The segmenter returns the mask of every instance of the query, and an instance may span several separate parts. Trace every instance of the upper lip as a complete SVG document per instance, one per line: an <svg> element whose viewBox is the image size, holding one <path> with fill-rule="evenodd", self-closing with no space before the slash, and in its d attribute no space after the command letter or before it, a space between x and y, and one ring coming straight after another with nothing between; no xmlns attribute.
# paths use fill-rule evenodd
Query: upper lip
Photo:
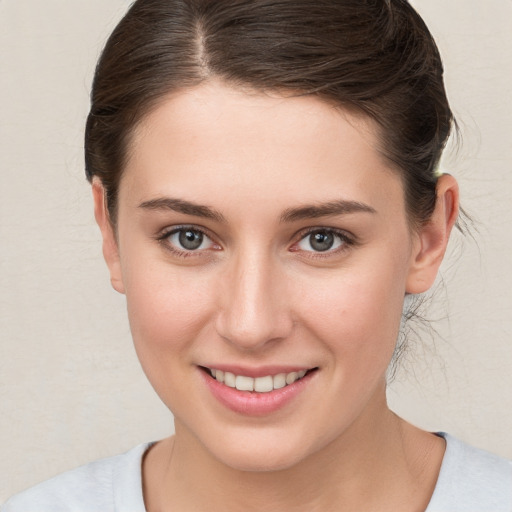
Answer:
<svg viewBox="0 0 512 512"><path fill-rule="evenodd" d="M225 372L229 372L235 375L245 376L254 378L267 376L271 375L272 376L284 373L285 374L304 370L306 371L315 368L311 366L297 365L268 365L256 367L251 367L239 365L213 364L208 364L204 365L200 365L204 368L219 370Z"/></svg>

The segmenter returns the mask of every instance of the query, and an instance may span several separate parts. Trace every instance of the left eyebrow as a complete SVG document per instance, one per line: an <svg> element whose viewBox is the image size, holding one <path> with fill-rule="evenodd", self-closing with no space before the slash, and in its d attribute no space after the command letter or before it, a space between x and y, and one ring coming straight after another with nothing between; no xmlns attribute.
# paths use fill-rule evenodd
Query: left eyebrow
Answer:
<svg viewBox="0 0 512 512"><path fill-rule="evenodd" d="M319 204L306 205L285 210L281 216L280 221L283 222L291 222L300 220L311 219L327 216L342 215L361 212L373 214L377 213L375 209L370 206L360 202L343 200L337 200Z"/></svg>

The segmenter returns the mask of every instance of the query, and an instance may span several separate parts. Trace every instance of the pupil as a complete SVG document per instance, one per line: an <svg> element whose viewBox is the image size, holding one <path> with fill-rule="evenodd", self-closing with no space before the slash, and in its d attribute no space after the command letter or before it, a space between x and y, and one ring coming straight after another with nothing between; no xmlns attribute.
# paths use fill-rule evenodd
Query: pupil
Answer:
<svg viewBox="0 0 512 512"><path fill-rule="evenodd" d="M324 232L319 232L311 235L310 238L311 247L317 251L324 251L328 250L333 246L334 242L334 237L332 233Z"/></svg>
<svg viewBox="0 0 512 512"><path fill-rule="evenodd" d="M203 241L203 235L202 233L190 230L181 231L179 235L179 241L182 246L186 249L190 250L194 250L200 247Z"/></svg>

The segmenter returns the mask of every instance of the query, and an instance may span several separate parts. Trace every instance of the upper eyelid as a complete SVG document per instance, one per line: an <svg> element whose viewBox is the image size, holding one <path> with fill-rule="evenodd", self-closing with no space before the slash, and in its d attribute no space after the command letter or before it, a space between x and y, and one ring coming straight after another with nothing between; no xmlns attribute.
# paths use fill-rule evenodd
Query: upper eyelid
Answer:
<svg viewBox="0 0 512 512"><path fill-rule="evenodd" d="M175 246L167 239L172 235L182 231L190 230L199 232L207 238L208 238L211 243L216 245L220 245L215 236L211 235L209 230L201 226L186 224L182 225L177 225L169 226L160 230L156 235L155 238L158 242L166 246ZM194 254L199 254L208 249L196 250L188 250L184 248L175 247L171 250L175 252L180 252Z"/></svg>
<svg viewBox="0 0 512 512"><path fill-rule="evenodd" d="M316 232L323 231L332 233L350 241L355 242L357 238L353 234L348 231L343 229L330 227L320 226L315 226L313 227L305 228L296 233L295 238L300 241L301 240L310 234Z"/></svg>
<svg viewBox="0 0 512 512"><path fill-rule="evenodd" d="M357 239L353 234L346 230L337 228L318 225L304 228L295 233L291 238L294 245L312 233L320 231L324 231L332 233L342 238L348 243L355 245L357 243ZM162 241L171 235L177 232L188 229L200 232L207 237L214 243L221 245L216 235L212 234L210 230L202 226L194 224L180 224L166 227L160 230L156 237L158 240Z"/></svg>
<svg viewBox="0 0 512 512"><path fill-rule="evenodd" d="M313 227L306 230L301 231L289 249L291 252L301 252L307 254L309 258L324 258L334 257L337 255L341 254L350 249L357 247L359 243L358 239L351 233L339 228ZM339 247L324 251L320 251L300 249L297 246L312 233L324 231L332 233L340 238L341 244Z"/></svg>
<svg viewBox="0 0 512 512"><path fill-rule="evenodd" d="M184 231L188 229L193 231L197 231L205 235L209 238L213 240L215 238L208 229L203 227L192 224L184 224L178 225L169 226L160 230L157 235L158 238L164 238L172 234L180 231Z"/></svg>
<svg viewBox="0 0 512 512"><path fill-rule="evenodd" d="M206 229L200 226L192 225L172 225L174 226L169 226L159 231L155 237L155 240L168 251L181 258L188 257L197 257L195 258L203 257L209 253L208 251L212 249L212 246L219 246L214 237L212 237ZM184 248L177 245L169 240L170 236L185 230L195 231L200 233L206 237L209 241L211 246L206 248L193 250Z"/></svg>

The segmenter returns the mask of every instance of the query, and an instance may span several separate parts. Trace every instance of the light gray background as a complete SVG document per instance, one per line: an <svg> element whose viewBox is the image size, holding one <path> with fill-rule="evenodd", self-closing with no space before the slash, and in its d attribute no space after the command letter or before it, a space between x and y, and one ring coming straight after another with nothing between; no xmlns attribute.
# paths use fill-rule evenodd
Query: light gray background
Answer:
<svg viewBox="0 0 512 512"><path fill-rule="evenodd" d="M122 297L113 292L101 256L99 231L94 226L89 187L83 178L82 135L88 104L88 92L95 61L107 35L129 4L122 0L0 0L0 444L0 502L12 493L69 468L102 456L122 452L138 443L163 437L171 431L172 418L145 380L132 348ZM512 264L512 189L511 121L512 117L512 0L417 0L413 1L436 37L446 64L448 93L462 129L464 149L446 156L443 168L459 178L464 206L479 219L478 246L466 242L459 260L460 236L452 248L452 257L445 267L446 285L438 291L431 315L441 318L435 325L442 337L425 336L390 389L388 398L396 411L426 429L448 431L476 445L512 458Z"/></svg>

